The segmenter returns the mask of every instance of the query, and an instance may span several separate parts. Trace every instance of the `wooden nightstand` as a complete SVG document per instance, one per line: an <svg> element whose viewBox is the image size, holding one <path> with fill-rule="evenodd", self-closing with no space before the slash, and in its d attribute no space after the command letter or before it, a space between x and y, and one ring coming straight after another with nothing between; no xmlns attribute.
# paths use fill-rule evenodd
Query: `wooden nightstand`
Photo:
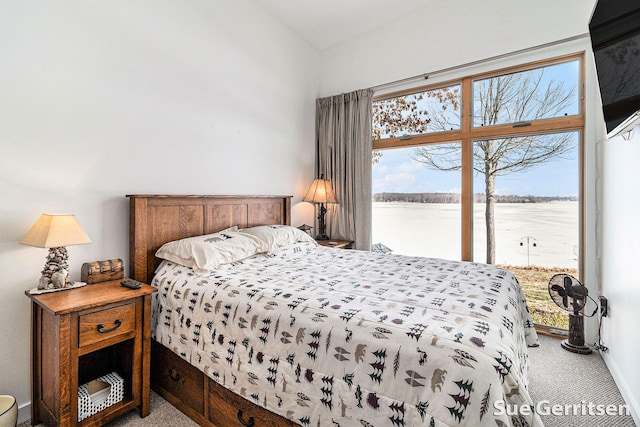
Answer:
<svg viewBox="0 0 640 427"><path fill-rule="evenodd" d="M148 416L149 412L151 294L157 290L144 283L140 289L132 290L120 285L121 279L89 285L81 288L37 295L26 294L32 301L32 426L40 423L63 426L89 426L100 425L138 406L142 417ZM124 381L124 399L78 423L78 386L112 372L116 372Z"/></svg>
<svg viewBox="0 0 640 427"><path fill-rule="evenodd" d="M328 247L332 247L342 249L352 249L352 246L354 242L350 240L344 240L331 239L327 240L316 240L318 244L324 246Z"/></svg>

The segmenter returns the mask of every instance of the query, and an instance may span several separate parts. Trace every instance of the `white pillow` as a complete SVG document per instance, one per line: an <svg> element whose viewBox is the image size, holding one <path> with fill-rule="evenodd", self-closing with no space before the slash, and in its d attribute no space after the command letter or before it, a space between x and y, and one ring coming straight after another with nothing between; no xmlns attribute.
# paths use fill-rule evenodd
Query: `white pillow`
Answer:
<svg viewBox="0 0 640 427"><path fill-rule="evenodd" d="M238 261L261 252L267 252L267 246L259 239L249 234L225 230L217 233L183 239L166 243L158 249L155 255L160 258L193 268L198 274L203 274L217 268L221 265Z"/></svg>
<svg viewBox="0 0 640 427"><path fill-rule="evenodd" d="M238 230L242 233L245 233L259 238L266 246L268 251L270 252L282 246L287 246L299 242L309 242L318 243L309 234L295 227L287 225L266 225L264 226L259 226Z"/></svg>

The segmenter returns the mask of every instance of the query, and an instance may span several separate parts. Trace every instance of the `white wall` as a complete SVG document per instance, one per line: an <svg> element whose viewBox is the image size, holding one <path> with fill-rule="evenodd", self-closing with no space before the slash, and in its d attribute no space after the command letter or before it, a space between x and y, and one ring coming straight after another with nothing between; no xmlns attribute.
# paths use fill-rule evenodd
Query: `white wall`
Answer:
<svg viewBox="0 0 640 427"><path fill-rule="evenodd" d="M134 2L70 1L24 2L19 0L3 2L0 18L0 286L4 298L0 299L0 394L14 394L22 408L20 420L30 417L24 406L30 402L30 304L23 291L36 285L47 251L17 244L41 213L74 212L94 243L69 248L72 279L78 280L82 262L120 257L128 264L128 200L123 196L133 193L214 194L293 194L293 225L314 220L311 204L299 203L314 175L314 108L319 89L320 55L250 1L144 0Z"/></svg>
<svg viewBox="0 0 640 427"><path fill-rule="evenodd" d="M392 24L382 27L323 52L322 84L321 93L325 96L386 83L413 76L431 72L578 35L587 33L589 20L596 0L540 0L532 2L505 0L481 0L469 2L430 1L423 7Z"/></svg>
<svg viewBox="0 0 640 427"><path fill-rule="evenodd" d="M640 254L640 224L638 213L640 209L640 193L637 185L640 180L640 170L637 166L637 159L640 159L640 126L636 126L631 139L626 141L620 136L600 143L602 181L601 230L602 294L609 299L610 315L602 320L602 341L609 349L603 356L627 403L631 406L636 424L640 425L640 370L638 366L638 356L640 352L640 339L637 329L640 318L640 277L637 273L636 268Z"/></svg>

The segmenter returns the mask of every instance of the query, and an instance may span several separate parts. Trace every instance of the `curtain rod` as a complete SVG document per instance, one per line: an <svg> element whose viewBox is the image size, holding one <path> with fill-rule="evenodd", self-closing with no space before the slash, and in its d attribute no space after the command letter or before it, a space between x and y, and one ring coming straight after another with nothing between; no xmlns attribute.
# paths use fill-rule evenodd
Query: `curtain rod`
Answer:
<svg viewBox="0 0 640 427"><path fill-rule="evenodd" d="M584 38L590 37L589 33L584 33L579 35L570 37L555 41L534 46L498 55L480 60L473 61L455 66L445 68L428 73L424 73L414 76L405 78L371 87L375 91L393 87L406 83L419 80L426 80L431 76L444 73L455 70L469 67L498 60L541 49L566 43Z"/></svg>

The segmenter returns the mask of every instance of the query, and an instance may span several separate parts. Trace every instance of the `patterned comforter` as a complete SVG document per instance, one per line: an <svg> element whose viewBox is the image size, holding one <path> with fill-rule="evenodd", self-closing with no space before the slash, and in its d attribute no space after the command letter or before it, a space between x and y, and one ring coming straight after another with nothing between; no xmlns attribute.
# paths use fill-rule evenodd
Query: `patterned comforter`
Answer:
<svg viewBox="0 0 640 427"><path fill-rule="evenodd" d="M490 265L327 248L309 243L299 243L270 254L257 255L204 275L197 275L189 268L163 260L152 283L160 290L154 297L153 337L219 383L247 399L304 426L345 426L541 425L538 416L510 415L493 407L497 400L512 405L533 405L527 390L528 345L536 345L537 338L520 285L510 273Z"/></svg>

